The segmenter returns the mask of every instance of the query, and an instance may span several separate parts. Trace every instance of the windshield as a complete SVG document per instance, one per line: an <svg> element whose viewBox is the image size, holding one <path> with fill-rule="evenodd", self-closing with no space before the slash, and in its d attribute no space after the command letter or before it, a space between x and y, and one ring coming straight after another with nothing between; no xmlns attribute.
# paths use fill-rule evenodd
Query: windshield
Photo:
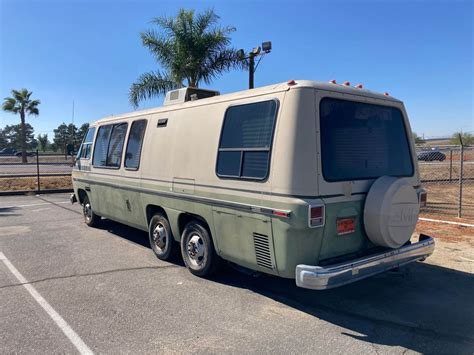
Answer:
<svg viewBox="0 0 474 355"><path fill-rule="evenodd" d="M397 108L329 98L323 98L320 105L321 147L323 175L326 181L335 181L373 179L385 175L402 177L401 176L413 176L413 165L409 146L409 142L402 113Z"/></svg>

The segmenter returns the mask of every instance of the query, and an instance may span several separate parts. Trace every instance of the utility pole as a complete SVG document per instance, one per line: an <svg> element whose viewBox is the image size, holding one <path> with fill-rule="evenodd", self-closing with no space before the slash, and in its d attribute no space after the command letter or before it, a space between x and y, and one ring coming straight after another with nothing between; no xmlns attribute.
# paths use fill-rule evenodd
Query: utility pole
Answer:
<svg viewBox="0 0 474 355"><path fill-rule="evenodd" d="M255 55L252 51L251 53L250 51L248 59L249 61L249 89L253 89L254 87L254 82L255 64Z"/></svg>
<svg viewBox="0 0 474 355"><path fill-rule="evenodd" d="M262 47L259 46L254 48L246 55L244 50L240 49L237 53L241 60L248 60L249 72L249 89L254 89L254 75L257 68L260 62L264 55L270 53L272 46L271 42L267 41L262 43ZM260 56L259 61L255 65L255 57Z"/></svg>

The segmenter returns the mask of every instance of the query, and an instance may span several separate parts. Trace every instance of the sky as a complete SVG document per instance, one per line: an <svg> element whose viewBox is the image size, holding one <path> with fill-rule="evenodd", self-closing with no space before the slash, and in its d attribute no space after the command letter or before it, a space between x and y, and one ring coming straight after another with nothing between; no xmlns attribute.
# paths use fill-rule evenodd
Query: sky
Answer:
<svg viewBox="0 0 474 355"><path fill-rule="evenodd" d="M28 88L41 103L39 116L27 118L37 133L48 133L52 139L53 129L63 122L71 123L74 103L74 123L78 125L111 115L135 110L128 102L128 91L131 85L142 73L158 69L159 65L140 41L139 32L155 27L150 21L155 17L174 16L180 8L203 10L211 8L220 16L220 24L237 28L232 35L232 47L249 50L265 41L272 41L273 51L263 58L255 75L255 86L260 86L297 79L362 83L368 90L387 92L405 103L413 130L420 136L431 137L447 136L458 130L474 133L473 48L473 1L446 0L414 1L280 1L223 0L219 1L81 0L0 0L0 98L9 96L11 89ZM233 71L224 74L207 87L226 93L247 89L248 75L245 71ZM0 126L19 123L19 117L0 111ZM144 102L139 108L161 107L163 97Z"/></svg>

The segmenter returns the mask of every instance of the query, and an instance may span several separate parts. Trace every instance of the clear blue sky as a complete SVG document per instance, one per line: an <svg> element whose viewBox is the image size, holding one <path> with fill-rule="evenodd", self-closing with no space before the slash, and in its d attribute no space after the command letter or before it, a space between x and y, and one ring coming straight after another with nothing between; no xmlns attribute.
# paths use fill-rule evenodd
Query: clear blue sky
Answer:
<svg viewBox="0 0 474 355"><path fill-rule="evenodd" d="M8 96L11 89L25 87L34 92L35 98L41 99L40 117L28 119L38 133L49 133L63 121L70 123L73 99L75 103L75 121L77 125L108 115L132 111L127 98L128 88L141 73L157 68L157 64L140 42L139 33L151 27L150 21L154 16L175 15L180 7L201 9L212 8L221 17L221 25L234 25L238 30L231 36L234 47L249 49L266 40L272 40L274 49L262 62L256 74L256 86L297 79L350 81L355 84L361 82L368 89L389 93L405 102L414 132L428 136L448 135L457 130L474 131L473 102L473 1L295 1L162 1L86 0L50 1L0 0L0 97ZM248 75L244 72L225 73L211 86L224 93L245 89ZM17 122L18 117L0 112L0 127ZM145 103L141 108L161 106L160 98Z"/></svg>

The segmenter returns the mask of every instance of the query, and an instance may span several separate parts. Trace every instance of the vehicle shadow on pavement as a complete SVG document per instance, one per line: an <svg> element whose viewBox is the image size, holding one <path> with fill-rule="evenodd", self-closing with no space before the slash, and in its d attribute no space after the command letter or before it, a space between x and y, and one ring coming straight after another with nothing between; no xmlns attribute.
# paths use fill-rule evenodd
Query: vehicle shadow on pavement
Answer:
<svg viewBox="0 0 474 355"><path fill-rule="evenodd" d="M214 281L241 288L245 288L323 320L350 330L356 334L341 333L359 340L377 344L402 347L423 353L442 352L433 341L455 345L451 353L472 353L474 346L474 275L424 263L416 263L405 267L396 272L388 272L346 286L324 291L317 291L302 289L296 286L294 280L285 279L263 275L257 277L247 276L236 272L217 275Z"/></svg>
<svg viewBox="0 0 474 355"><path fill-rule="evenodd" d="M12 213L17 210L19 209L16 207L0 207L0 217L7 217L16 216L20 216L20 214L16 213Z"/></svg>
<svg viewBox="0 0 474 355"><path fill-rule="evenodd" d="M472 354L474 347L474 274L461 272L425 263L417 262L394 272L387 272L346 286L324 291L305 290L296 286L294 280L286 279L253 272L242 268L230 267L227 263L218 274L207 281L249 290L300 311L346 329L342 334L363 341L376 344L402 347L423 353L443 352ZM109 220L104 220L100 228L108 231L113 235L150 249L147 233ZM173 264L184 265L179 256ZM448 347L444 350L439 348L440 344Z"/></svg>

